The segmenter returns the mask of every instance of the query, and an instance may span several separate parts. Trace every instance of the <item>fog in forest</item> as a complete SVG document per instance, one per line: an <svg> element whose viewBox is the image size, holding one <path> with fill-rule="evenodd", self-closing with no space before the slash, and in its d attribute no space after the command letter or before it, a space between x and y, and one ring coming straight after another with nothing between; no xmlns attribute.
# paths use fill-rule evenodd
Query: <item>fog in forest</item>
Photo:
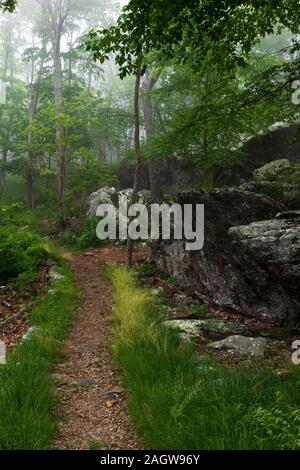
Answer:
<svg viewBox="0 0 300 470"><path fill-rule="evenodd" d="M197 465L211 460L216 450L300 450L299 366L300 353L300 0L39 0L0 0L0 450L59 450L51 455L52 462L78 463L78 455L60 450L95 450L79 457L86 461L134 468L136 463ZM36 454L44 464L48 454L20 453L21 463L35 463ZM290 452L282 454L286 465ZM10 466L15 454L8 452Z"/></svg>

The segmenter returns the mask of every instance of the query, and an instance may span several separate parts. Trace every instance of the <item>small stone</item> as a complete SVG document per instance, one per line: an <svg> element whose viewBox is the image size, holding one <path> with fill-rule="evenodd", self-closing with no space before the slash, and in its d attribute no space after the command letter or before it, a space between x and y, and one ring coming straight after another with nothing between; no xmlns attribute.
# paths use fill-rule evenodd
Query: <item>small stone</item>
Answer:
<svg viewBox="0 0 300 470"><path fill-rule="evenodd" d="M28 338L29 340L35 331L36 333L37 328L33 326L32 327L31 326L23 336L21 340L21 343L28 340Z"/></svg>
<svg viewBox="0 0 300 470"><path fill-rule="evenodd" d="M261 356L264 354L267 344L267 339L259 337L257 338L251 338L238 335L234 335L227 338L221 341L209 344L208 347L218 350L225 350L234 351L243 355L254 356Z"/></svg>
<svg viewBox="0 0 300 470"><path fill-rule="evenodd" d="M162 294L163 292L164 294L164 290L162 286L161 286L156 289L152 289L151 292L153 296L158 296Z"/></svg>
<svg viewBox="0 0 300 470"><path fill-rule="evenodd" d="M101 399L105 400L105 401L109 400L108 401L117 399L119 395L121 395L125 393L125 389L119 386L117 386L113 388L101 395Z"/></svg>
<svg viewBox="0 0 300 470"><path fill-rule="evenodd" d="M86 388L93 386L95 382L91 379L80 379L75 382L77 386L78 385L84 387L88 387Z"/></svg>
<svg viewBox="0 0 300 470"><path fill-rule="evenodd" d="M54 282L64 279L64 276L58 272L58 266L56 265L51 267L48 273L48 277L52 283L53 282Z"/></svg>

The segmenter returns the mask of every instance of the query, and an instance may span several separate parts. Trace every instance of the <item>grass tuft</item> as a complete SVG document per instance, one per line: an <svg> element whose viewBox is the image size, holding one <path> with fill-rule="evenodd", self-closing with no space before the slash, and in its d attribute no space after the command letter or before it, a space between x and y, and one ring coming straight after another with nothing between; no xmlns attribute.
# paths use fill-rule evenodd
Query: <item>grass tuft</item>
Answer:
<svg viewBox="0 0 300 470"><path fill-rule="evenodd" d="M270 370L259 371L230 369L209 358L198 358L190 344L181 342L176 333L162 324L159 309L147 291L137 287L133 273L125 268L111 268L109 272L114 288L114 306L112 316L114 328L113 349L116 360L122 365L125 383L129 391L129 410L134 424L145 447L149 449L204 450L300 449L300 429L298 425L300 416L300 398L299 391L300 379L299 368L293 368L285 378L279 378ZM288 428L288 438L280 428L285 423Z"/></svg>
<svg viewBox="0 0 300 470"><path fill-rule="evenodd" d="M17 346L8 356L8 361L7 365L0 366L0 450L37 450L50 448L52 439L56 426L56 421L52 411L56 400L54 384L51 378L52 365L62 359L62 341L67 335L73 316L73 312L77 304L78 298L71 271L65 264L61 269L65 278L55 283L54 292L41 300L32 313L32 323L36 328L36 332L27 340Z"/></svg>

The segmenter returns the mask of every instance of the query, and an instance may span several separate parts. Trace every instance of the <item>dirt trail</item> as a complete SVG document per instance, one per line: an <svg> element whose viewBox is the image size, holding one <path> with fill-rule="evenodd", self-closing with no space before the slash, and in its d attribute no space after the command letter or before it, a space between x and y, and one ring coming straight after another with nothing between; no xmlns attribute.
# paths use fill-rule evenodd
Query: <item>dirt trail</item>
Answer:
<svg viewBox="0 0 300 470"><path fill-rule="evenodd" d="M55 368L54 375L58 382L59 405L57 411L61 417L57 434L54 443L54 448L83 450L97 447L102 444L103 449L124 450L141 448L129 421L126 404L125 392L120 385L120 374L110 355L110 326L108 320L108 315L111 310L111 287L101 272L101 264L108 262L120 263L124 261L125 251L114 247L110 247L99 250L94 250L89 253L74 253L72 264L77 281L82 290L81 295L81 304L77 311L70 336L65 345L66 361Z"/></svg>

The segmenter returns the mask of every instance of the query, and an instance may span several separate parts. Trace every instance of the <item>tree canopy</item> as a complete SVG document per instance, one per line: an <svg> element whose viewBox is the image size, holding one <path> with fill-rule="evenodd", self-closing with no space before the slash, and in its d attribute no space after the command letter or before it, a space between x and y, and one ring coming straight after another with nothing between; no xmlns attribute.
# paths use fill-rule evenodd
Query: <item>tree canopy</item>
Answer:
<svg viewBox="0 0 300 470"><path fill-rule="evenodd" d="M0 3L0 9L4 11L14 12L13 11L15 10L17 2L17 0L1 0Z"/></svg>
<svg viewBox="0 0 300 470"><path fill-rule="evenodd" d="M121 77L145 68L145 58L150 51L156 50L165 57L171 57L184 62L192 57L195 65L209 56L217 57L220 64L228 66L242 62L244 54L248 54L255 42L266 35L287 28L296 34L299 30L300 11L298 1L292 0L284 0L280 2L273 0L258 1L254 0L225 0L221 1L211 0L175 0L167 3L162 0L145 1L131 0L120 15L116 25L107 29L90 31L87 48L93 51L95 58L103 62L112 51L115 55L115 59L120 68Z"/></svg>

